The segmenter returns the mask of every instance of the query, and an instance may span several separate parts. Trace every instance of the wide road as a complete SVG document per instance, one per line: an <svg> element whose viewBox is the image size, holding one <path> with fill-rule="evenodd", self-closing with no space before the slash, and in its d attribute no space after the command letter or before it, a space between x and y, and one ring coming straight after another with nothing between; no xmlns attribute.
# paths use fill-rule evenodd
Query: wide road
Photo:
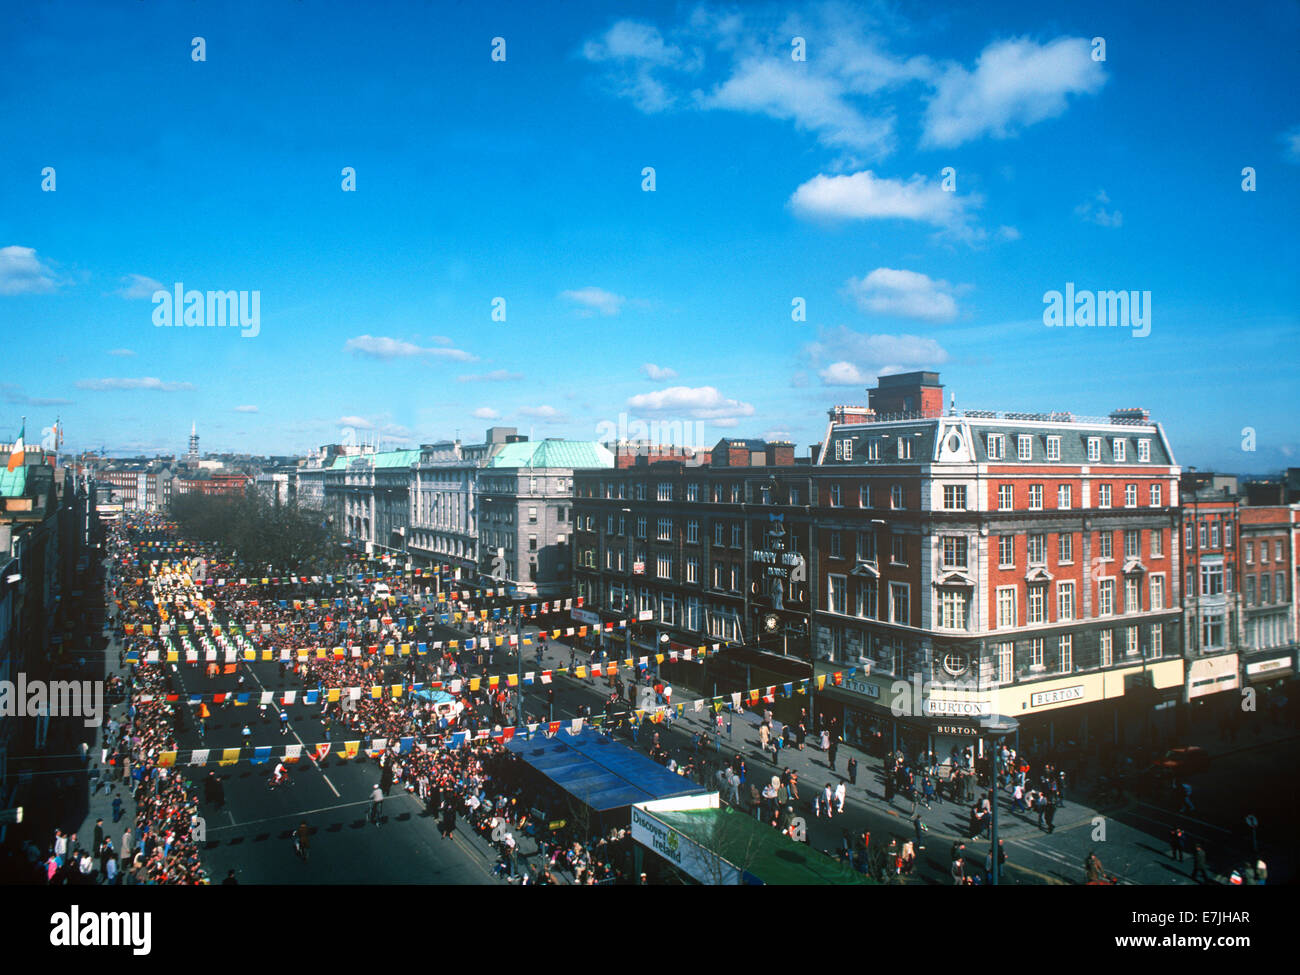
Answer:
<svg viewBox="0 0 1300 975"><path fill-rule="evenodd" d="M385 801L381 826L368 823L370 794L380 775L375 762L329 758L319 765L305 758L289 768L293 785L270 790L267 785L274 763L259 766L244 762L231 766L176 770L201 784L210 769L222 778L226 801L223 810L204 805L208 841L203 860L215 884L233 868L240 883L263 884L474 884L497 883L490 872L496 860L481 841L468 836L462 823L451 841L440 838L434 816L402 788L394 787ZM317 707L298 704L289 707L291 733L282 737L274 709L268 708L269 721L260 721L257 706L214 707L202 743L197 736L195 712L186 704L186 726L178 747L239 747L243 722L249 723L254 745L315 744L326 740ZM240 664L247 691L299 689L298 683L280 677L277 662ZM175 676L181 694L233 689L236 676L224 676L209 681L198 666L178 665ZM294 851L293 832L304 819L313 830L309 859L304 863ZM343 736L335 729L336 748Z"/></svg>

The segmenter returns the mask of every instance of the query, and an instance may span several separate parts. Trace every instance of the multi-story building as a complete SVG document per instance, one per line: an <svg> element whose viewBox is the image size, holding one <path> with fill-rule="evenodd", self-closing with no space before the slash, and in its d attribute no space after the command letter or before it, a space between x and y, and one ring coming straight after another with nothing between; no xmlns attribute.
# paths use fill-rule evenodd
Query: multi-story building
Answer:
<svg viewBox="0 0 1300 975"><path fill-rule="evenodd" d="M1022 747L1046 746L1092 733L1108 737L1119 728L1126 708L1141 704L1137 733L1144 731L1155 707L1183 696L1180 549L1177 534L1180 472L1162 427L1141 410L1117 410L1108 417L943 410L943 389L935 372L883 377L865 407L835 407L818 460L812 564L814 579L813 641L819 674L856 672L818 696L817 709L843 714L846 738L861 740L880 734L944 754L978 734L976 719L999 713L1019 718Z"/></svg>
<svg viewBox="0 0 1300 975"><path fill-rule="evenodd" d="M113 464L96 472L95 476L98 484L111 486L125 509L153 512L166 510L170 504L174 483L172 471L163 461L138 463L124 462Z"/></svg>
<svg viewBox="0 0 1300 975"><path fill-rule="evenodd" d="M715 662L716 672L763 683L782 682L811 674L808 638L809 610L815 599L809 577L814 469L808 461L796 462L792 443L724 438L710 452L700 452L690 461L662 461L647 451L634 466L577 474L575 503L576 592L601 619L635 619L643 652L664 643L681 648L720 641L733 648Z"/></svg>
<svg viewBox="0 0 1300 975"><path fill-rule="evenodd" d="M337 457L325 483L326 507L336 509L340 516L339 524L346 539L362 548L369 554L379 555L405 552L410 500L409 494L413 465L418 462L419 452L413 449Z"/></svg>
<svg viewBox="0 0 1300 975"><path fill-rule="evenodd" d="M1238 510L1239 539L1237 561L1240 581L1241 645L1243 679L1249 684L1289 677L1294 674L1296 645L1300 635L1300 622L1295 595L1300 565L1297 561L1296 544L1300 537L1300 504L1265 506L1242 505Z"/></svg>
<svg viewBox="0 0 1300 975"><path fill-rule="evenodd" d="M246 474L238 473L214 474L207 476L179 476L174 478L173 493L177 496L192 494L198 494L206 496L233 497L243 496L253 482L253 478Z"/></svg>
<svg viewBox="0 0 1300 975"><path fill-rule="evenodd" d="M1237 556L1239 537L1239 497L1234 493L1235 485L1217 485L1183 495L1180 528L1182 536L1184 584L1184 639L1189 661L1186 697L1202 706L1208 702L1200 700L1221 692L1233 691L1241 687L1239 650L1243 636Z"/></svg>
<svg viewBox="0 0 1300 975"><path fill-rule="evenodd" d="M64 552L74 558L80 549L76 544L77 532L68 538L61 537L60 528L77 527L61 510L52 455L28 446L23 463L11 470L0 464L0 620L0 680L13 681L20 672L32 679L48 679L64 635L61 615L64 605ZM26 722L15 716L0 713L0 808L9 808L18 801L14 798L16 783L7 777L7 753L20 745L27 750L41 745L48 717ZM8 447L0 450L0 456L9 457Z"/></svg>
<svg viewBox="0 0 1300 975"><path fill-rule="evenodd" d="M484 443L466 445L457 440L422 445L414 468L410 494L410 534L407 551L422 564L448 566L454 579L476 579L479 570L478 493L478 470L507 444L523 440L512 427L488 428Z"/></svg>
<svg viewBox="0 0 1300 975"><path fill-rule="evenodd" d="M540 441L518 441L502 445L476 472L479 545L479 572L482 579L504 581L521 596L547 598L573 591L572 554L574 523L575 476L581 472L613 469L614 457L601 443L547 439Z"/></svg>

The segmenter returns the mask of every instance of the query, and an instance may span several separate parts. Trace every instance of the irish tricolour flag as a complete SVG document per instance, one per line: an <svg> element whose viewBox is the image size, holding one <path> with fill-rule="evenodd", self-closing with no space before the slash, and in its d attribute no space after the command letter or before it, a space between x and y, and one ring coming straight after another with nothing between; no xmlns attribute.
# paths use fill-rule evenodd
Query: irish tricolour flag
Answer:
<svg viewBox="0 0 1300 975"><path fill-rule="evenodd" d="M18 438L12 448L8 461L7 470L11 472L24 464L25 450L24 437L25 439L25 420Z"/></svg>

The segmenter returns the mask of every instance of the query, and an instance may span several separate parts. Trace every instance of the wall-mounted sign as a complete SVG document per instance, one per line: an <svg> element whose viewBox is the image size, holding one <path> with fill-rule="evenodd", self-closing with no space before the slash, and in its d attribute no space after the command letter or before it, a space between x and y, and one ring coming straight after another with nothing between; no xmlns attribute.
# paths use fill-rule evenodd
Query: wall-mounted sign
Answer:
<svg viewBox="0 0 1300 975"><path fill-rule="evenodd" d="M1030 697L1030 707L1037 707L1084 699L1085 695L1085 688L1082 684L1053 690L1034 693Z"/></svg>
<svg viewBox="0 0 1300 975"><path fill-rule="evenodd" d="M880 687L875 683L856 680L847 677L843 679L842 686L846 689L873 699L879 699L880 695Z"/></svg>
<svg viewBox="0 0 1300 975"><path fill-rule="evenodd" d="M942 699L926 698L923 705L925 714L933 716L967 716L980 717L990 715L992 711L990 702L984 701L962 701Z"/></svg>
<svg viewBox="0 0 1300 975"><path fill-rule="evenodd" d="M960 724L949 724L945 724L935 725L932 730L934 734L963 737L977 737L980 733L979 729L975 726Z"/></svg>

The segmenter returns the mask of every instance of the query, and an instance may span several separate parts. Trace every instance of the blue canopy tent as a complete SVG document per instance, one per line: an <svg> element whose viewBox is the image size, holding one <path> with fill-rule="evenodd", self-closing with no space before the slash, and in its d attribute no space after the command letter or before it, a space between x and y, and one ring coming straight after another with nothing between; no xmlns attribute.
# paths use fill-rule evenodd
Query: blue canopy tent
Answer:
<svg viewBox="0 0 1300 975"><path fill-rule="evenodd" d="M514 737L506 747L565 792L598 813L629 807L635 803L680 796L700 794L708 792L686 777L675 774L639 753L587 727L575 736L563 728L551 739L537 734L526 740Z"/></svg>

